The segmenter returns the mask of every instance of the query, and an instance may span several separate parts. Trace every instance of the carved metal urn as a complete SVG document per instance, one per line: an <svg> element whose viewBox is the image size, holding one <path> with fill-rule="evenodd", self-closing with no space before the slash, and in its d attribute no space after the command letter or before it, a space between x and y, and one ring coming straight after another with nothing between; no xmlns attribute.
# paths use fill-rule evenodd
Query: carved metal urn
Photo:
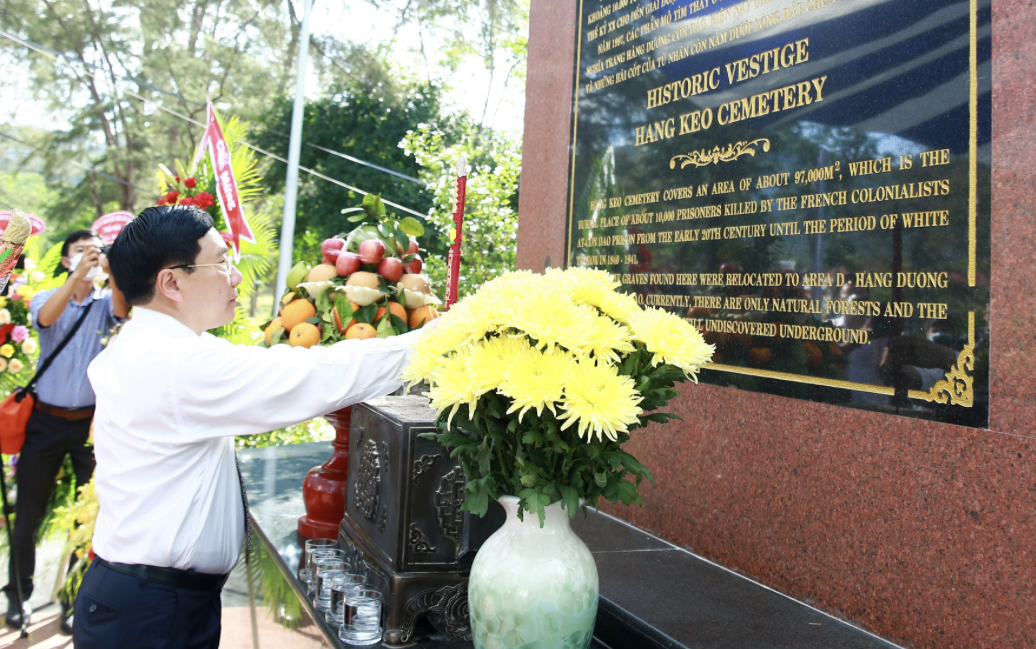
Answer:
<svg viewBox="0 0 1036 649"><path fill-rule="evenodd" d="M467 579L476 550L503 523L503 511L494 504L483 519L461 511L466 480L460 467L437 442L420 437L420 433L433 432L435 415L424 396L400 396L375 399L353 407L348 473L348 499L339 532L339 542L363 568L370 583L385 595L385 644L404 645L413 640L415 628L428 621L438 631L459 640L471 639L467 598Z"/></svg>

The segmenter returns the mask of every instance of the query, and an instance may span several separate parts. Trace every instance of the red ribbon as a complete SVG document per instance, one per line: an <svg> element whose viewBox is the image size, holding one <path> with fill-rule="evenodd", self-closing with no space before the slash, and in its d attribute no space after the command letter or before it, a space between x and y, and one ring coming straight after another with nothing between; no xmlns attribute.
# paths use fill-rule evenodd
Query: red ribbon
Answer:
<svg viewBox="0 0 1036 649"><path fill-rule="evenodd" d="M240 204L236 182L231 163L231 154L219 125L214 108L208 103L208 123L195 162L195 166L204 151L208 151L213 168L220 207L231 236L231 245L235 258L240 257L240 240L257 243L246 219Z"/></svg>
<svg viewBox="0 0 1036 649"><path fill-rule="evenodd" d="M456 207L453 216L455 226L453 242L449 249L447 275L447 291L444 311L448 311L451 305L458 300L458 286L461 257L462 229L464 216L466 195L466 175L457 177L457 194Z"/></svg>

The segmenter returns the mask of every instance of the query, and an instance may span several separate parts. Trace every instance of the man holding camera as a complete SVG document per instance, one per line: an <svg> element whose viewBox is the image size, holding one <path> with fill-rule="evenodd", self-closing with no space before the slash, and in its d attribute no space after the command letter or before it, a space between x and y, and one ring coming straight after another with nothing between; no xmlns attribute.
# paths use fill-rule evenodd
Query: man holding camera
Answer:
<svg viewBox="0 0 1036 649"><path fill-rule="evenodd" d="M63 244L61 263L69 273L63 285L34 296L30 308L33 326L39 331L40 353L38 368L69 338L37 383L35 408L26 425L26 439L17 464L17 498L13 533L14 547L9 564L9 582L4 588L9 603L6 620L9 626L20 627L22 613L29 614L28 606L23 602L23 612L17 608L16 559L24 601L32 594L37 536L66 453L71 456L77 488L90 480L95 464L92 450L87 444L94 408L95 396L87 375L88 364L103 350L102 340L113 326L128 315L129 308L118 289L96 290L93 278L107 266L98 237L88 230L79 230L69 235Z"/></svg>

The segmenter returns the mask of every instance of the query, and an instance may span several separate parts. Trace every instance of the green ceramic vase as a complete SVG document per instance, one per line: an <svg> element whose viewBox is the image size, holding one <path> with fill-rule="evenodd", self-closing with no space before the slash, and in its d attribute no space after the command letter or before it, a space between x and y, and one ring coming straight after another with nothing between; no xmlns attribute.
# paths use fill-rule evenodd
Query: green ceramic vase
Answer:
<svg viewBox="0 0 1036 649"><path fill-rule="evenodd" d="M475 649L586 649L591 642L598 604L599 588L597 569L591 552L572 530L567 512L557 503L547 507L544 527L540 527L538 516L525 512L523 521L517 518L518 498L504 495L499 501L507 515L504 525L487 540L478 552L472 566L468 590L471 627Z"/></svg>

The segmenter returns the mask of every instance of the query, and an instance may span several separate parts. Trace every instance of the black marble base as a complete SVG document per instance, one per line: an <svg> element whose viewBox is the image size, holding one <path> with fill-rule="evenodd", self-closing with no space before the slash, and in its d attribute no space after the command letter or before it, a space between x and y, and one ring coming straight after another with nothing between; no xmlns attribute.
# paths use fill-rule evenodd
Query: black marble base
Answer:
<svg viewBox="0 0 1036 649"><path fill-rule="evenodd" d="M578 513L572 527L593 552L599 571L601 596L593 649L897 649L891 643L670 544L613 517L590 510L585 518ZM331 456L330 442L242 451L240 459L256 535L329 646L345 647L320 615L315 614L295 575L302 556L302 539L296 538L296 520L304 511L301 485L307 471ZM414 643L422 648L463 649L473 644L450 639L428 625L420 625Z"/></svg>

